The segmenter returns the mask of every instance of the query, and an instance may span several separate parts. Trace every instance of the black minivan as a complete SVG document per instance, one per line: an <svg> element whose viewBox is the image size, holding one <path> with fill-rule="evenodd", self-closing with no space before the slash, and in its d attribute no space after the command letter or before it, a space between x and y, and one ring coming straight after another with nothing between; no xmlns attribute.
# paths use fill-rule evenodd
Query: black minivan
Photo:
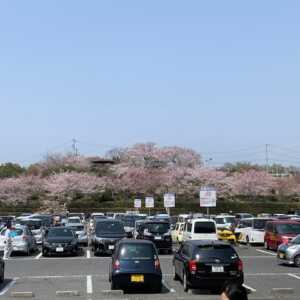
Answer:
<svg viewBox="0 0 300 300"><path fill-rule="evenodd" d="M152 241L155 245L158 251L164 251L168 253L172 253L172 241L170 227L170 223L166 221L152 220L150 221L145 221L141 227L140 225L140 232L138 232L138 238L141 239Z"/></svg>
<svg viewBox="0 0 300 300"><path fill-rule="evenodd" d="M123 222L110 219L104 219L96 222L95 231L92 238L92 250L96 254L111 254L114 252L116 243L120 240L126 237L126 233L125 232Z"/></svg>
<svg viewBox="0 0 300 300"><path fill-rule="evenodd" d="M223 287L225 282L235 282L242 285L244 281L243 264L234 248L229 244L221 241L203 240L193 240L184 242L174 256L173 262L174 270L174 280L181 280L183 283L184 291L186 292L190 289L199 289L203 288L218 291Z"/></svg>

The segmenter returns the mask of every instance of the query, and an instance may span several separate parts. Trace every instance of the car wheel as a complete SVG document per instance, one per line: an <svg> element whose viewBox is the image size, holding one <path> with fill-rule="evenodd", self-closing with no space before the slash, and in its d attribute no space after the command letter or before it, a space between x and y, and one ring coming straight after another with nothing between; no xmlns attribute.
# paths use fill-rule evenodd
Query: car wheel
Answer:
<svg viewBox="0 0 300 300"><path fill-rule="evenodd" d="M0 277L0 283L3 283L4 281L4 277L5 269L3 265L2 273Z"/></svg>
<svg viewBox="0 0 300 300"><path fill-rule="evenodd" d="M297 255L294 259L294 263L296 267L300 267L300 255Z"/></svg>
<svg viewBox="0 0 300 300"><path fill-rule="evenodd" d="M180 279L177 273L176 274L176 270L175 265L173 265L174 275L173 279L174 281L178 281Z"/></svg>
<svg viewBox="0 0 300 300"><path fill-rule="evenodd" d="M162 283L159 283L159 285L158 283L154 289L154 292L157 293L161 293L162 291Z"/></svg>
<svg viewBox="0 0 300 300"><path fill-rule="evenodd" d="M112 279L111 282L111 290L116 290L117 288L117 287L114 281Z"/></svg>
<svg viewBox="0 0 300 300"><path fill-rule="evenodd" d="M267 241L265 241L264 243L264 247L267 251L268 250L270 249Z"/></svg>
<svg viewBox="0 0 300 300"><path fill-rule="evenodd" d="M184 292L188 292L189 290L189 286L187 282L187 277L185 271L183 274L183 286Z"/></svg>

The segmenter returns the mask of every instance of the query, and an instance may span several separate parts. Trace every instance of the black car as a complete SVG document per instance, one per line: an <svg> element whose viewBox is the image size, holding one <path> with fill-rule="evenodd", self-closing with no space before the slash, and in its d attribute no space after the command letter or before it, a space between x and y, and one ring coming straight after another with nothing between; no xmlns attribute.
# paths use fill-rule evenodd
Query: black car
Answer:
<svg viewBox="0 0 300 300"><path fill-rule="evenodd" d="M161 292L162 286L162 274L159 259L155 245L151 241L124 239L117 244L116 249L112 257L112 262L110 268L109 279L111 283L111 289L117 289L138 288L142 287L158 293Z"/></svg>
<svg viewBox="0 0 300 300"><path fill-rule="evenodd" d="M158 221L155 220L151 221L146 221L140 226L140 230L137 235L139 239L149 240L153 242L158 250L160 251L164 251L168 253L172 253L172 241L170 227L170 223L165 221Z"/></svg>
<svg viewBox="0 0 300 300"><path fill-rule="evenodd" d="M181 280L183 283L184 291L188 291L190 289L195 289L208 288L216 291L223 287L225 282L235 282L242 285L244 281L243 264L235 250L232 246L224 242L219 241L201 240L195 240L184 242L174 256L173 262L174 270L174 280Z"/></svg>
<svg viewBox="0 0 300 300"><path fill-rule="evenodd" d="M92 240L92 250L96 254L111 254L114 252L116 243L120 240L126 237L126 233L125 232L123 222L109 219L105 219L107 220L102 220L97 222L95 227L95 231Z"/></svg>
<svg viewBox="0 0 300 300"><path fill-rule="evenodd" d="M5 264L3 259L1 258L3 257L0 257L0 284L4 282Z"/></svg>
<svg viewBox="0 0 300 300"><path fill-rule="evenodd" d="M43 256L48 256L52 254L68 254L77 255L79 251L78 241L72 229L65 227L53 227L46 230L42 244L42 250Z"/></svg>

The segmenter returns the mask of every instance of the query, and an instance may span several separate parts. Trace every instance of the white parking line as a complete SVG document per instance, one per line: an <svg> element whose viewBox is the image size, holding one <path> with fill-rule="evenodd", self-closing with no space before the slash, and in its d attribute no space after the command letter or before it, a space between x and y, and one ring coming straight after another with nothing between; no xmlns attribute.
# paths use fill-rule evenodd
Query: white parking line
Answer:
<svg viewBox="0 0 300 300"><path fill-rule="evenodd" d="M36 259L40 259L42 256L42 252L38 254L35 258Z"/></svg>
<svg viewBox="0 0 300 300"><path fill-rule="evenodd" d="M245 284L243 284L244 287L252 292L256 292L257 290Z"/></svg>
<svg viewBox="0 0 300 300"><path fill-rule="evenodd" d="M91 251L89 250L86 251L87 259L90 259L91 257Z"/></svg>
<svg viewBox="0 0 300 300"><path fill-rule="evenodd" d="M176 293L176 290L172 288L169 287L167 283L163 280L162 281L163 284L166 288L167 289L172 293Z"/></svg>
<svg viewBox="0 0 300 300"><path fill-rule="evenodd" d="M258 252L259 252L270 255L275 256L278 254L271 252L263 250L257 249L255 250Z"/></svg>
<svg viewBox="0 0 300 300"><path fill-rule="evenodd" d="M300 276L298 276L294 274L288 273L290 274L286 274L289 276L300 280Z"/></svg>
<svg viewBox="0 0 300 300"><path fill-rule="evenodd" d="M0 292L0 296L1 296L5 295L10 288L16 283L16 279L13 279L10 283L6 285L4 289Z"/></svg>
<svg viewBox="0 0 300 300"><path fill-rule="evenodd" d="M87 294L93 294L93 290L92 277L93 276L89 275L87 277Z"/></svg>

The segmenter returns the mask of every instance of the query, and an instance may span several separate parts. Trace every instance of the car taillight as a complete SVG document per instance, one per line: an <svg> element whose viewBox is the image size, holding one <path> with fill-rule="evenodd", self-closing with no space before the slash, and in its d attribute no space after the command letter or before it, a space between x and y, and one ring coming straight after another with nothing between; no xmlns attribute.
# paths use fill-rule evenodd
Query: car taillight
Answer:
<svg viewBox="0 0 300 300"><path fill-rule="evenodd" d="M157 258L154 263L155 269L158 270L160 269L160 262Z"/></svg>
<svg viewBox="0 0 300 300"><path fill-rule="evenodd" d="M239 259L237 263L238 269L238 271L242 272L243 270L243 263L241 259Z"/></svg>
<svg viewBox="0 0 300 300"><path fill-rule="evenodd" d="M288 244L289 242L289 238L285 236L282 236L281 238L281 242L284 244Z"/></svg>
<svg viewBox="0 0 300 300"><path fill-rule="evenodd" d="M120 268L120 264L119 260L116 260L113 265L113 269L115 270L119 270Z"/></svg>
<svg viewBox="0 0 300 300"><path fill-rule="evenodd" d="M189 270L191 273L195 273L197 270L197 261L193 260L189 261L188 267L189 265Z"/></svg>

